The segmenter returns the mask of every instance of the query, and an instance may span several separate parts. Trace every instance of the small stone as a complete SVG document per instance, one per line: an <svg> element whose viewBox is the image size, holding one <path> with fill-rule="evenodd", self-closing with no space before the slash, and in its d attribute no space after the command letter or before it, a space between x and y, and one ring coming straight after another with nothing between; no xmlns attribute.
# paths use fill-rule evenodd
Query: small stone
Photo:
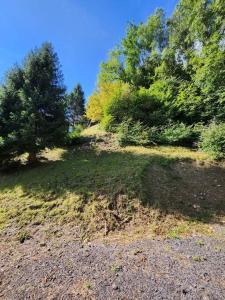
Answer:
<svg viewBox="0 0 225 300"><path fill-rule="evenodd" d="M112 286L113 290L118 290L119 289L117 285L116 285L114 282Z"/></svg>
<svg viewBox="0 0 225 300"><path fill-rule="evenodd" d="M188 290L187 289L183 289L182 292L184 295L188 294Z"/></svg>

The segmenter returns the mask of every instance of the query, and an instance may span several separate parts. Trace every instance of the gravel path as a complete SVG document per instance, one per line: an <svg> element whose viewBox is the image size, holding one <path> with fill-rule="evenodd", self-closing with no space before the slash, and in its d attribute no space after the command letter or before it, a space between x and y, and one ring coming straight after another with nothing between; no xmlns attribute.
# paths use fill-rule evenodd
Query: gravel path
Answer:
<svg viewBox="0 0 225 300"><path fill-rule="evenodd" d="M156 240L144 240L126 244L105 244L101 242L94 242L84 245L74 239L66 240L61 237L41 244L37 239L26 240L23 244L0 242L0 299L7 299L127 299L217 299L225 299L225 243L210 237L194 237L186 239Z"/></svg>

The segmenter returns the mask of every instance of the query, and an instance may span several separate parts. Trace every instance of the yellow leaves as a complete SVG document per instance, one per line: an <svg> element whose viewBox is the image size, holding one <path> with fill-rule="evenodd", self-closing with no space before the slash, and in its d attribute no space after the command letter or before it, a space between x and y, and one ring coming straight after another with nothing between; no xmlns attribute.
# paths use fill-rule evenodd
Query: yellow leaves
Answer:
<svg viewBox="0 0 225 300"><path fill-rule="evenodd" d="M112 82L100 82L98 88L98 90L93 93L89 98L86 112L87 118L93 121L101 121L104 115L104 109L107 105L114 97L116 95L125 88L125 90L127 85L126 85L119 81L116 81Z"/></svg>
<svg viewBox="0 0 225 300"><path fill-rule="evenodd" d="M99 93L95 92L89 97L86 113L87 118L93 121L100 121L103 115L103 113L100 96Z"/></svg>

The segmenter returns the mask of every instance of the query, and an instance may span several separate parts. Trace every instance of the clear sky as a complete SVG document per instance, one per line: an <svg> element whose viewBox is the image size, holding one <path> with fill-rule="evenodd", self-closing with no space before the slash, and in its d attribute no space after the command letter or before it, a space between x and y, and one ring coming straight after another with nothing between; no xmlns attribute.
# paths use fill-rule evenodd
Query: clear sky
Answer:
<svg viewBox="0 0 225 300"><path fill-rule="evenodd" d="M15 63L20 63L30 49L40 45L45 41L51 41L59 57L64 75L65 84L70 91L78 81L83 86L86 96L90 95L95 86L97 73L98 73L100 62L106 59L110 49L114 47L124 35L128 21L133 21L137 23L141 21L145 21L149 15L153 13L156 8L162 7L168 16L171 14L178 0L2 0L0 10L0 80L3 80L5 72Z"/></svg>

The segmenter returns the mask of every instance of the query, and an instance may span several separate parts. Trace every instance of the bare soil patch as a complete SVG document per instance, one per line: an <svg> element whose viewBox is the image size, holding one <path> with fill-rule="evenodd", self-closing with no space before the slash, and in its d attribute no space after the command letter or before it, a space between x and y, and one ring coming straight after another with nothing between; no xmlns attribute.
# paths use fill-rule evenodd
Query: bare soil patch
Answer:
<svg viewBox="0 0 225 300"><path fill-rule="evenodd" d="M64 236L48 240L41 244L37 237L26 241L22 244L15 242L8 244L0 243L0 298L13 300L18 299L127 299L215 299L224 299L225 291L225 246L223 241L207 237L194 237L186 239L177 239L161 240L157 239L137 241L129 244L105 244L101 242L94 242L85 244L76 240L72 233L68 235L66 231Z"/></svg>

